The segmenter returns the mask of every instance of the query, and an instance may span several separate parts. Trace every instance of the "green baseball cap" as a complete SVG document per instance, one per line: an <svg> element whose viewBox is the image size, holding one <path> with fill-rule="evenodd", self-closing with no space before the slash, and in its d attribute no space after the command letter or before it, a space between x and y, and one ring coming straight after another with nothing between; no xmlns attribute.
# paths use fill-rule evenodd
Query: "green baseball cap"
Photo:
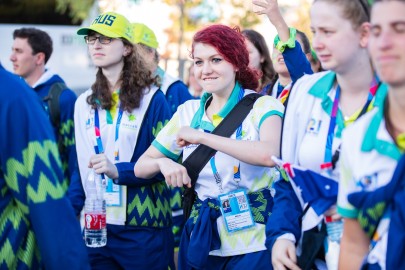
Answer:
<svg viewBox="0 0 405 270"><path fill-rule="evenodd" d="M132 43L133 39L133 28L130 22L123 15L113 12L106 12L101 14L93 21L89 27L81 28L77 31L77 35L87 35L89 31L94 31L107 37L116 38L124 38Z"/></svg>
<svg viewBox="0 0 405 270"><path fill-rule="evenodd" d="M155 34L149 27L144 24L140 23L134 23L132 24L133 28L133 38L132 42L135 43L140 43L152 48L156 49L158 46L158 42Z"/></svg>

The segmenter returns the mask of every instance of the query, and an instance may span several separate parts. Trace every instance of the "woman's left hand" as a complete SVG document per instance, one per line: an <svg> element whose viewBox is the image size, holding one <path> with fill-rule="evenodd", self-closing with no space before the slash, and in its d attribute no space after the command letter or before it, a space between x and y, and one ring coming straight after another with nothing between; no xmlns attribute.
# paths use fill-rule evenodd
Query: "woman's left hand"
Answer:
<svg viewBox="0 0 405 270"><path fill-rule="evenodd" d="M91 156L88 167L93 168L96 173L100 174L104 173L108 178L113 179L117 179L119 176L117 168L106 156L103 152L102 154L98 154Z"/></svg>
<svg viewBox="0 0 405 270"><path fill-rule="evenodd" d="M200 144L201 137L205 133L190 127L186 126L185 126L181 128L180 129L177 135L176 142L178 146L183 147L184 147L191 144Z"/></svg>

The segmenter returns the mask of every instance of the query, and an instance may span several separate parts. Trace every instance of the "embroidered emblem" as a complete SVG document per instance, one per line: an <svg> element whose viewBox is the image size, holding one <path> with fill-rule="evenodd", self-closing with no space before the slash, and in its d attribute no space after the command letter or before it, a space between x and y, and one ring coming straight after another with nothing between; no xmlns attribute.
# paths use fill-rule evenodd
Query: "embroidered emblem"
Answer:
<svg viewBox="0 0 405 270"><path fill-rule="evenodd" d="M309 120L306 131L307 133L318 134L322 123L322 120L317 120L313 118Z"/></svg>
<svg viewBox="0 0 405 270"><path fill-rule="evenodd" d="M131 122L136 120L136 116L133 114L129 114L128 117L128 121L130 121Z"/></svg>
<svg viewBox="0 0 405 270"><path fill-rule="evenodd" d="M366 190L375 187L377 183L377 173L372 174L374 175L368 175L363 177L356 182L356 185L362 189L362 190Z"/></svg>
<svg viewBox="0 0 405 270"><path fill-rule="evenodd" d="M85 123L86 127L86 129L90 128L94 126L94 118L88 118Z"/></svg>

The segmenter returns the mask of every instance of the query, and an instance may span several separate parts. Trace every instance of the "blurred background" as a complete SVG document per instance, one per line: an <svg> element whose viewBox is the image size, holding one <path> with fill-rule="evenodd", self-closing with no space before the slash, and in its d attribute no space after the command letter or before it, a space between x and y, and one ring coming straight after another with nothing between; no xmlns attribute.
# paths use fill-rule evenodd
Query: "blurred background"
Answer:
<svg viewBox="0 0 405 270"><path fill-rule="evenodd" d="M95 69L92 65L87 53L87 48L82 36L75 35L77 30L80 26L88 26L98 14L107 11L113 11L123 14L132 22L140 22L149 26L156 34L159 44L158 50L161 56L160 66L173 75L183 79L187 77L187 71L191 62L189 56L191 39L196 30L206 25L214 23L220 23L232 26L238 26L242 29L250 28L262 33L271 49L276 31L265 16L259 16L252 12L252 5L251 0L0 0L0 34L2 38L0 44L0 61L5 68L12 71L12 66L9 58L13 41L12 34L14 29L24 27L36 27L48 32L53 39L54 51L46 67L59 74L74 91L78 94L89 88L94 80ZM295 27L311 36L309 25L309 10L312 0L278 0L279 4L286 20L289 25Z"/></svg>

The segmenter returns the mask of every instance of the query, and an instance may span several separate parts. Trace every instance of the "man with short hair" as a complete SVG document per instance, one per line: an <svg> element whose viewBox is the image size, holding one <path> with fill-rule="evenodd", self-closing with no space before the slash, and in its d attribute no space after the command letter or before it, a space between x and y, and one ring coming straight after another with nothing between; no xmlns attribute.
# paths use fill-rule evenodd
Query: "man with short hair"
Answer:
<svg viewBox="0 0 405 270"><path fill-rule="evenodd" d="M21 28L14 31L13 36L14 40L10 59L13 64L14 73L22 77L35 91L43 101L43 105L47 109L54 131L57 140L64 173L64 178L69 182L76 171L76 164L77 160L76 153L74 135L74 122L73 118L74 112L74 106L77 96L73 91L67 88L62 78L46 68L46 65L51 56L53 49L52 39L47 33L39 29L33 28ZM51 98L55 99L54 107L49 106ZM56 94L56 88L59 88L60 94ZM54 112L55 106L59 113Z"/></svg>

